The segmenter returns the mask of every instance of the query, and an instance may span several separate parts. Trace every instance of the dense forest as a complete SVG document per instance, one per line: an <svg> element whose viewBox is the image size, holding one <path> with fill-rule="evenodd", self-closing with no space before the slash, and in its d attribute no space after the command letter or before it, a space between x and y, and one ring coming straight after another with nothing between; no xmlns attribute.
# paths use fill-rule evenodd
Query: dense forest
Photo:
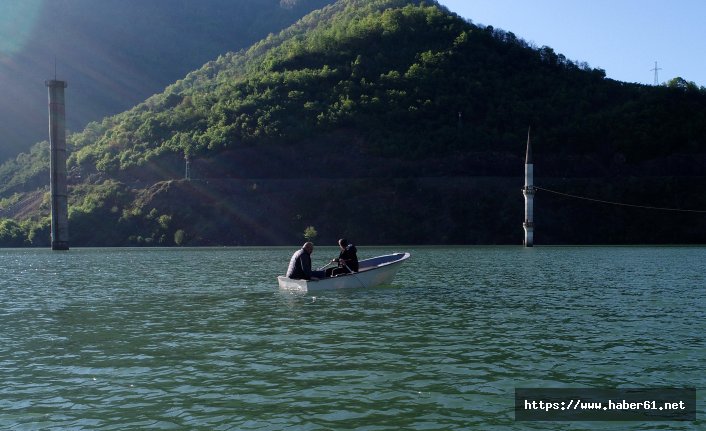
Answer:
<svg viewBox="0 0 706 431"><path fill-rule="evenodd" d="M272 34L247 50L225 53L126 112L93 123L69 137L71 245L215 245L294 244L314 230L325 244L343 235L367 244L521 244L523 158L528 126L532 129L536 184L563 193L646 206L706 210L706 199L702 193L706 163L706 90L678 77L659 87L630 84L606 79L604 71L568 59L548 47L534 47L510 32L472 24L431 1L395 0L341 0L311 13L277 35ZM537 244L654 243L706 243L706 217L697 212L661 211L605 204L540 191L535 199ZM47 143L42 143L0 167L0 243L9 246L48 244ZM190 179L184 179L185 159L190 160Z"/></svg>

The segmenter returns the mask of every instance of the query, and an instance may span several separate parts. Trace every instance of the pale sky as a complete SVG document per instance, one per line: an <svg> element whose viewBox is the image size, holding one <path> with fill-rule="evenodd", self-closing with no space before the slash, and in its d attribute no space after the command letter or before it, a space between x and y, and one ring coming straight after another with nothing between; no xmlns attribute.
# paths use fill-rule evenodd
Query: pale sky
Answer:
<svg viewBox="0 0 706 431"><path fill-rule="evenodd" d="M658 81L662 83L678 76L706 87L706 0L442 0L438 1L447 8L476 24L490 25L513 33L518 37L539 47L546 45L573 61L586 62L592 67L604 69L608 78L628 82L654 84L654 62L658 62Z"/></svg>

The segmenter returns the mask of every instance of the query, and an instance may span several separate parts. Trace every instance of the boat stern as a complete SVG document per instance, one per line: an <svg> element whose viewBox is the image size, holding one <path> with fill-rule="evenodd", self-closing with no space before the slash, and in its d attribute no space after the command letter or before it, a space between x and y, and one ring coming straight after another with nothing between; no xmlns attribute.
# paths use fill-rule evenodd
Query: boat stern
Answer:
<svg viewBox="0 0 706 431"><path fill-rule="evenodd" d="M308 290L307 285L307 280L292 279L284 276L278 276L278 280L279 288L283 290L306 292Z"/></svg>

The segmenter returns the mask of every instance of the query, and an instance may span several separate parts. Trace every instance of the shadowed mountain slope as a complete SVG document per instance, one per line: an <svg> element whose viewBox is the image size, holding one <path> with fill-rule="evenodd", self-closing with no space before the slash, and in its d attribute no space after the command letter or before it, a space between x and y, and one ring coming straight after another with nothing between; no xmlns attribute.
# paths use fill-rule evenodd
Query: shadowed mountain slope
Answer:
<svg viewBox="0 0 706 431"><path fill-rule="evenodd" d="M67 118L69 129L76 131L83 129L87 123L128 109L204 63L223 53L245 48L272 32L278 32L311 10L321 7L334 0L203 0L4 0L0 5L0 80L3 96L0 100L0 162L27 150L31 145L47 138L47 117L45 80L54 77L56 61L56 77L69 82L68 100L71 109Z"/></svg>

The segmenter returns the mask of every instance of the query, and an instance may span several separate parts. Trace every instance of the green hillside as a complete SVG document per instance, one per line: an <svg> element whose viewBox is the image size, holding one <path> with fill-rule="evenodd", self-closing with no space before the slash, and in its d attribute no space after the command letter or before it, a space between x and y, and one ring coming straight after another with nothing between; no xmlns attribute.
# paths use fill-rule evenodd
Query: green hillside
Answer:
<svg viewBox="0 0 706 431"><path fill-rule="evenodd" d="M659 88L607 80L603 71L565 58L548 47L535 48L509 32L473 25L430 1L392 0L339 0L244 51L223 55L125 113L104 119L69 137L71 243L75 245L288 244L299 242L306 226L314 226L325 243L345 234L360 243L521 243L523 154L528 125L532 127L538 185L606 200L674 207L706 208L702 193L706 160L706 91L678 78ZM665 214L564 200L540 193L537 197L537 243L706 242L706 221L688 213ZM0 224L0 243L46 245L48 207L35 190L47 181L46 143L0 167L0 207L13 218ZM192 181L183 181L185 155L192 161Z"/></svg>

